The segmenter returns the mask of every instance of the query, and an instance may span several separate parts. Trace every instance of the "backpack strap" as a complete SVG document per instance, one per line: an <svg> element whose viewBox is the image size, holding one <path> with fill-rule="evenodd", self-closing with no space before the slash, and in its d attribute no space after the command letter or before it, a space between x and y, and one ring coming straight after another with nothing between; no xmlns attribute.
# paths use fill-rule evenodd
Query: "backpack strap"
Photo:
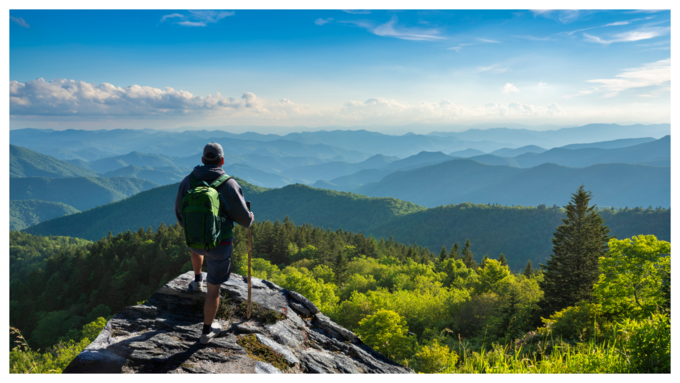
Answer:
<svg viewBox="0 0 680 383"><path fill-rule="evenodd" d="M231 177L225 174L225 175L220 176L219 178L209 185L212 188L216 189L222 184L230 179L234 178L232 177Z"/></svg>

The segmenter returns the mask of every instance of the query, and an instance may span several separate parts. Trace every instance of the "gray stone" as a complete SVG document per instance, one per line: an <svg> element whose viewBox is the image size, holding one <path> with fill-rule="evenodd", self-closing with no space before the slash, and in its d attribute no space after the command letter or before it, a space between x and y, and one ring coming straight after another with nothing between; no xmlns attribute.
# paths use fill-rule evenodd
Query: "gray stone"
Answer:
<svg viewBox="0 0 680 383"><path fill-rule="evenodd" d="M258 374L282 374L282 373L279 369L268 363L259 361L255 363L255 373Z"/></svg>
<svg viewBox="0 0 680 383"><path fill-rule="evenodd" d="M364 344L350 331L337 324L318 311L311 320L304 320L297 315L294 305L307 306L295 299L285 290L268 281L253 278L253 301L267 308L284 313L287 317L271 325L236 317L231 318L234 325L222 321L223 332L206 345L200 343L203 319L202 311L205 293L189 291L188 284L194 279L192 270L168 282L143 304L125 308L111 318L97 338L66 367L64 373L282 373L270 364L254 360L238 342L237 334L254 333L259 341L284 356L291 367L285 372L330 373L412 373L412 370L391 361ZM234 305L247 298L247 279L234 274L221 288Z"/></svg>
<svg viewBox="0 0 680 383"><path fill-rule="evenodd" d="M292 348L296 348L300 347L301 343L304 342L305 338L300 331L291 326L292 322L288 321L280 321L274 324L264 326L267 331L276 342Z"/></svg>
<svg viewBox="0 0 680 383"><path fill-rule="evenodd" d="M300 361L293 353L289 348L280 344L265 336L260 334L256 334L258 341L264 345L269 347L276 352L284 356L287 362L291 365L299 364Z"/></svg>
<svg viewBox="0 0 680 383"><path fill-rule="evenodd" d="M298 313L303 316L307 317L312 315L310 311L302 304L295 301L289 301L289 305Z"/></svg>
<svg viewBox="0 0 680 383"><path fill-rule="evenodd" d="M332 334L334 333L338 335L345 340L352 342L354 342L358 340L357 336L349 330L339 325L334 322L328 317L321 313L315 314L315 324L325 330Z"/></svg>
<svg viewBox="0 0 680 383"><path fill-rule="evenodd" d="M288 296L299 303L305 306L311 314L316 314L320 312L318 308L312 302L302 295L294 291L288 291Z"/></svg>
<svg viewBox="0 0 680 383"><path fill-rule="evenodd" d="M249 333L247 334L255 333L264 334L265 329L260 326L255 325L254 323L249 321L249 322L240 323L235 325L235 328L238 332L243 333Z"/></svg>

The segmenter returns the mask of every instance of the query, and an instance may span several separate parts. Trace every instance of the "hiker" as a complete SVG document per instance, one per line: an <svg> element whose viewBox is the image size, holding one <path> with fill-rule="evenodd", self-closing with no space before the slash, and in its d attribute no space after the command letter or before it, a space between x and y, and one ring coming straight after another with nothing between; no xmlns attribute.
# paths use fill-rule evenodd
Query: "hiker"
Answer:
<svg viewBox="0 0 680 383"><path fill-rule="evenodd" d="M194 291L202 291L203 280L201 271L204 257L207 257L207 293L204 306L204 322L202 334L200 340L202 344L206 344L221 332L221 326L213 322L219 306L220 294L220 285L229 279L233 237L233 223L237 224L247 228L254 222L254 214L248 211L241 187L232 177L227 178L222 168L224 161L224 154L221 144L211 142L204 147L202 159L203 166L196 166L190 174L180 184L175 205L175 211L178 222L186 230L185 225L182 221L182 205L184 196L202 181L211 184L224 176L219 185L214 188L219 194L219 216L223 218L221 233L218 245L210 250L191 248L191 261L196 279L190 283L189 287Z"/></svg>

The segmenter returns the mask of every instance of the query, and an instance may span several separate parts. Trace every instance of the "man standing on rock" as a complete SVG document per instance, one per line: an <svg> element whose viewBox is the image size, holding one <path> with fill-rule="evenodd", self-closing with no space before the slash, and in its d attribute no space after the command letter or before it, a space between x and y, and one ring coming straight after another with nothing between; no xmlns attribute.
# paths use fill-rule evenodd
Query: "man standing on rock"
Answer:
<svg viewBox="0 0 680 383"><path fill-rule="evenodd" d="M234 222L247 228L254 222L254 214L248 211L241 188L232 177L215 188L219 194L220 206L220 216L227 220L222 227L222 234L221 241L218 246L208 251L199 249L191 249L191 260L196 279L189 284L193 291L201 291L203 258L207 257L207 294L204 307L204 324L200 342L206 344L221 332L221 326L213 322L218 309L220 297L220 285L229 279L233 237L233 226ZM205 181L209 184L226 174L222 168L224 161L224 153L220 144L212 142L204 147L202 159L203 166L196 166L190 175L184 178L180 185L176 199L175 211L178 222L183 227L181 212L183 198L186 192L192 189L192 176L195 182Z"/></svg>

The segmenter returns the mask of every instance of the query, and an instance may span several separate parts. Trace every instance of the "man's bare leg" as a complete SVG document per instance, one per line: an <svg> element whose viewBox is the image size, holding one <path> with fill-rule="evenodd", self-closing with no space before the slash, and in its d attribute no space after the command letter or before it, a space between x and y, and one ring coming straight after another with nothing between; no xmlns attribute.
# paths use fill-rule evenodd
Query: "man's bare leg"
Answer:
<svg viewBox="0 0 680 383"><path fill-rule="evenodd" d="M195 276L196 275L201 274L202 270L203 259L204 257L191 251L191 261Z"/></svg>
<svg viewBox="0 0 680 383"><path fill-rule="evenodd" d="M207 282L207 293L204 306L204 325L211 325L213 320L214 319L218 309L220 298L220 285L214 285Z"/></svg>

